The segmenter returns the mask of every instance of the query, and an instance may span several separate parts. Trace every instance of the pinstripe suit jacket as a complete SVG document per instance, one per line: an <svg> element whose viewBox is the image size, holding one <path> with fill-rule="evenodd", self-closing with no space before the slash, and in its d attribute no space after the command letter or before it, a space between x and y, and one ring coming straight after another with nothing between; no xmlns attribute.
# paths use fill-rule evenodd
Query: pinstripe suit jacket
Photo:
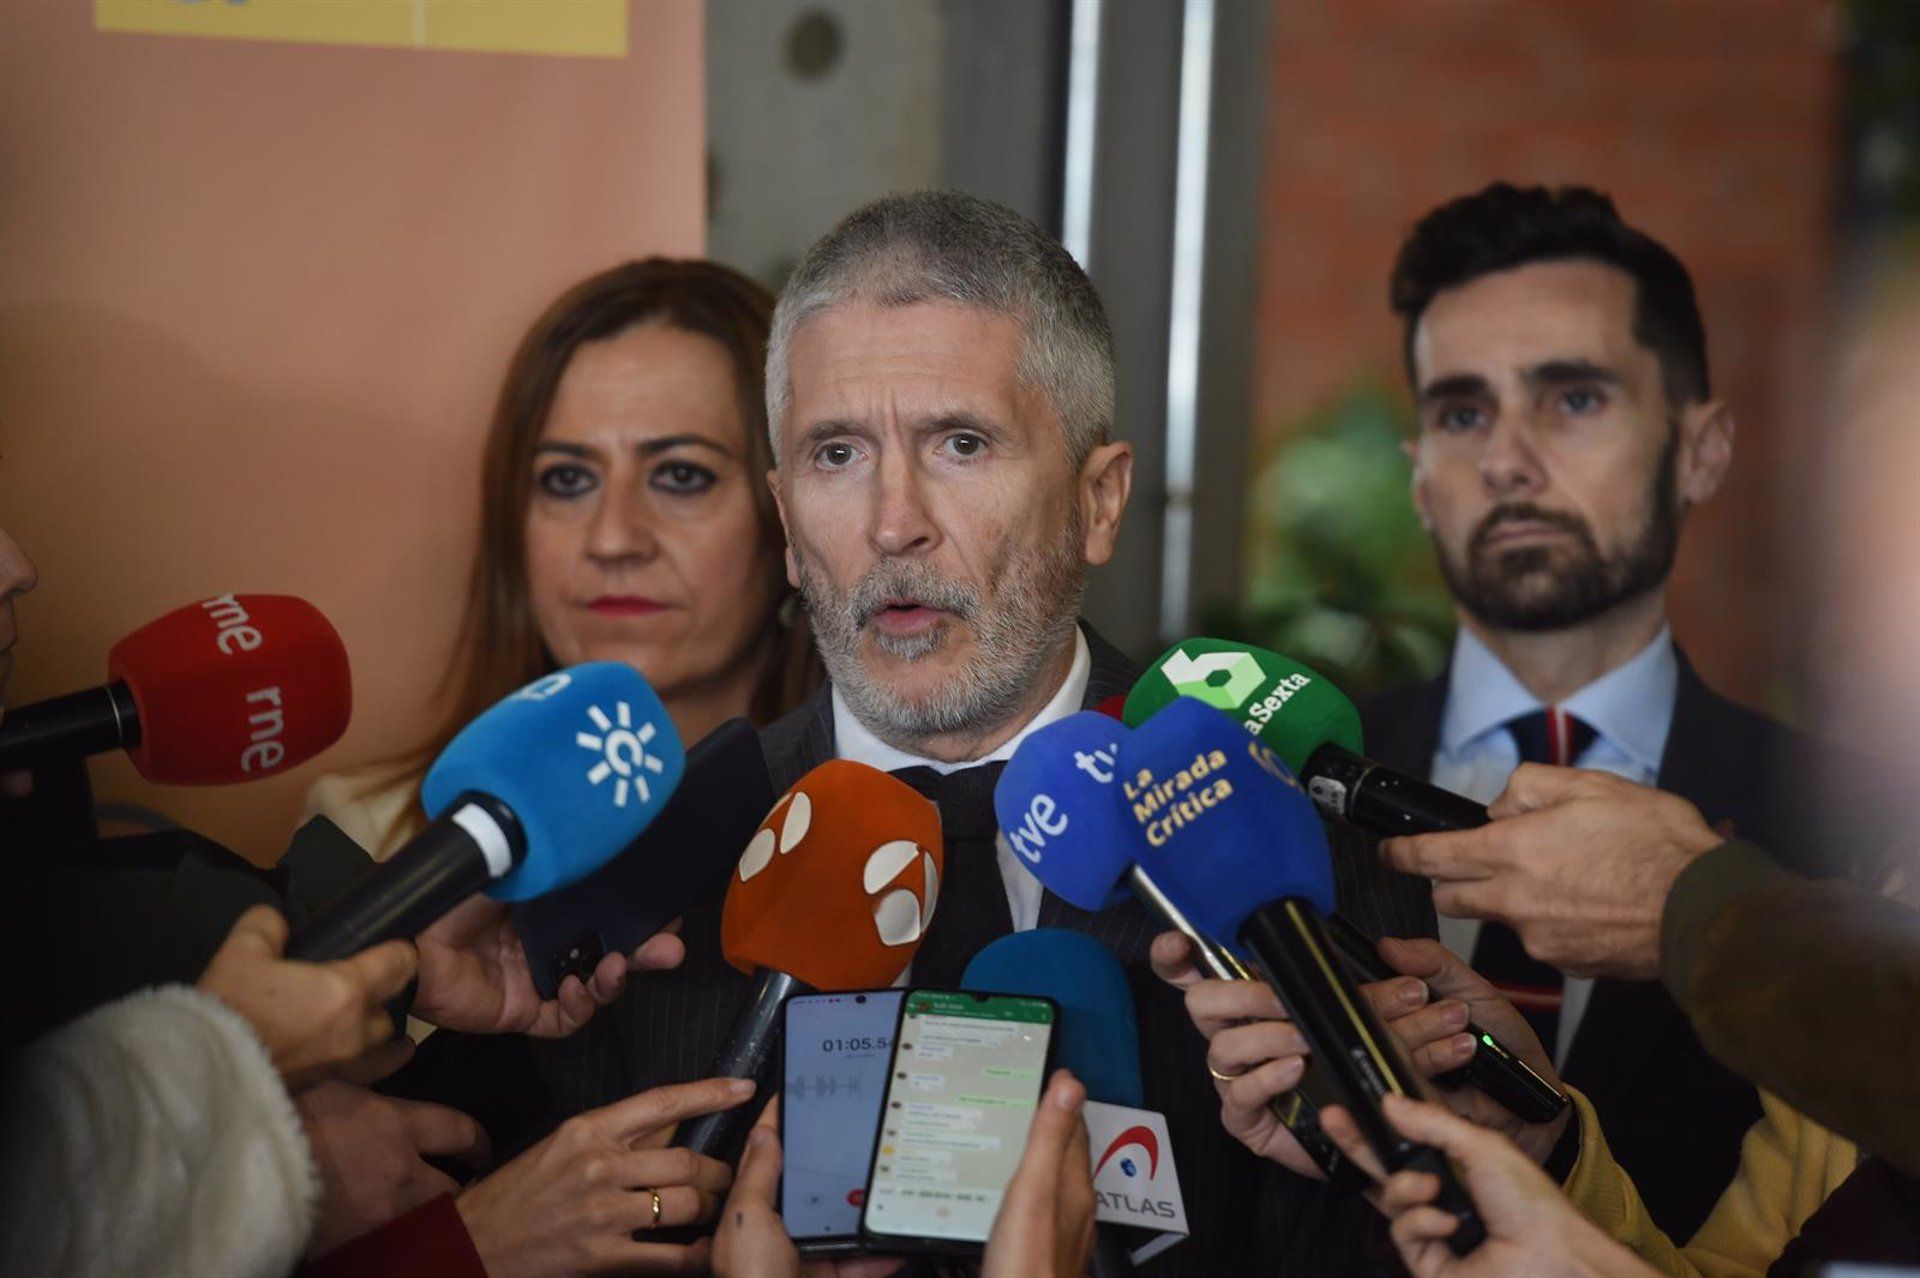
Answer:
<svg viewBox="0 0 1920 1278"><path fill-rule="evenodd" d="M1180 998L1152 975L1148 947L1160 927L1136 901L1092 914L1045 894L1038 925L1074 929L1097 937L1123 961L1136 999L1146 1104L1166 1115L1192 1236L1142 1267L1148 1278L1297 1275L1301 1278L1397 1271L1375 1212L1357 1197L1339 1198L1248 1153L1220 1127L1218 1099L1204 1066L1204 1042L1187 1017ZM535 1045L544 1083L565 1114L594 1108L650 1087L700 1078L709 1071L751 982L720 957L718 899L687 913L682 931L689 957L679 970L636 981L628 995L573 1038ZM1376 934L1434 935L1434 918L1426 885L1381 869L1369 842L1333 829L1338 897L1343 913ZM836 754L829 697L826 688L761 734L776 792ZM1141 668L1083 624L1092 658L1086 706L1130 689Z"/></svg>

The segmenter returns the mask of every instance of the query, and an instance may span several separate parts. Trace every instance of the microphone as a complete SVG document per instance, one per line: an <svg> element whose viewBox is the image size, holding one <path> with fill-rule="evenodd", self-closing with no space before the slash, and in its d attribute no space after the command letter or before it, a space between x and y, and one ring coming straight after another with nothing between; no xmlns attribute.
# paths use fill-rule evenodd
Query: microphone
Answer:
<svg viewBox="0 0 1920 1278"><path fill-rule="evenodd" d="M125 636L109 650L107 684L10 710L0 724L0 773L124 748L141 775L154 783L176 785L229 784L272 775L307 761L340 739L351 715L351 681L345 646L326 618L310 604L292 596L229 593L176 609Z"/></svg>
<svg viewBox="0 0 1920 1278"><path fill-rule="evenodd" d="M978 992L1045 996L1057 1001L1060 1011L1054 1037L1055 1064L1070 1069L1085 1086L1088 1100L1137 1110L1143 1107L1139 1037L1130 985L1118 960L1101 943L1082 933L1049 928L1009 934L983 947L965 969L961 989ZM1134 1273L1134 1265L1117 1225L1097 1224L1092 1265L1093 1278L1117 1278Z"/></svg>
<svg viewBox="0 0 1920 1278"><path fill-rule="evenodd" d="M608 953L630 953L695 902L710 899L724 889L739 854L776 798L756 729L745 718L735 718L722 724L688 749L681 779L665 806L643 832L606 865L569 886L513 907L514 926L523 943L536 991L551 1000L569 973L585 982Z"/></svg>
<svg viewBox="0 0 1920 1278"><path fill-rule="evenodd" d="M291 936L287 957L314 962L341 958L389 939L414 936L479 889L504 902L524 901L564 887L603 865L643 831L666 803L684 771L684 750L663 705L646 681L624 662L596 662L563 669L526 685L477 717L452 740L430 767L422 785L422 803L432 819L424 832L366 874Z"/></svg>
<svg viewBox="0 0 1920 1278"><path fill-rule="evenodd" d="M1484 1240L1485 1229L1446 1157L1439 1150L1408 1140L1386 1121L1379 1102L1390 1091L1419 1098L1423 1093L1339 960L1323 924L1334 903L1333 874L1325 833L1314 807L1279 757L1243 731L1240 722L1191 697L1179 697L1135 730L1121 746L1122 797L1135 827L1134 847L1140 862L1204 934L1236 937L1287 1008L1376 1157L1389 1172L1411 1168L1439 1176L1442 1186L1435 1203L1461 1222L1447 1243L1456 1256L1468 1254Z"/></svg>
<svg viewBox="0 0 1920 1278"><path fill-rule="evenodd" d="M996 786L994 800L1000 840L1047 889L1081 910L1096 912L1121 902L1131 891L1168 926L1185 934L1193 943L1201 965L1216 979L1250 979L1252 974L1236 955L1198 930L1146 869L1132 860L1133 828L1120 795L1119 758L1130 729L1099 711L1081 711L1034 731L1016 749ZM1316 1104L1332 1098L1323 1070L1310 1060L1308 1076L1290 1094L1275 1099L1270 1108L1329 1179L1336 1179L1347 1166L1344 1156L1318 1125Z"/></svg>
<svg viewBox="0 0 1920 1278"><path fill-rule="evenodd" d="M1179 697L1194 698L1225 712L1272 749L1305 784L1307 794L1324 815L1383 836L1478 827L1487 823L1486 807L1362 757L1359 712L1327 678L1279 654L1247 645L1202 638L1184 641L1165 652L1130 693L1124 717L1136 725ZM1570 1104L1567 1096L1476 1023L1465 1027L1476 1043L1468 1064L1434 1080L1447 1087L1469 1081L1526 1122L1549 1122ZM1327 921L1331 937L1357 979L1372 982L1399 975L1380 960L1372 938L1335 914Z"/></svg>
<svg viewBox="0 0 1920 1278"><path fill-rule="evenodd" d="M1243 644L1202 638L1183 641L1162 654L1129 694L1123 717L1135 727L1180 696L1195 698L1228 714L1267 744L1304 783L1310 798L1327 815L1384 836L1476 828L1488 822L1485 806L1381 765L1362 756L1360 716L1350 700L1327 678L1276 653Z"/></svg>
<svg viewBox="0 0 1920 1278"><path fill-rule="evenodd" d="M725 894L721 922L721 950L728 963L756 978L747 1005L738 1016L709 1076L753 1078L759 1088L752 1103L695 1119L678 1132L675 1143L725 1161L734 1162L778 1072L781 1002L794 993L880 988L892 984L912 961L935 908L945 855L937 807L899 779L857 762L831 759L805 774L776 802L746 846Z"/></svg>

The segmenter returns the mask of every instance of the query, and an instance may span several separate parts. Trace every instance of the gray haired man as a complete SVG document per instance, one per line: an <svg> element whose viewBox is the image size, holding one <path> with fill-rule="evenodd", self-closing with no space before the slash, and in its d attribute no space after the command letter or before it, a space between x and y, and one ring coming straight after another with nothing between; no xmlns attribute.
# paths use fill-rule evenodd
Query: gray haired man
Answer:
<svg viewBox="0 0 1920 1278"><path fill-rule="evenodd" d="M1129 688L1140 670L1077 618L1085 570L1110 559L1132 484L1132 448L1113 440L1113 340L1093 285L1060 245L1010 210L955 191L889 196L855 212L807 252L782 294L774 318L766 381L776 467L769 477L788 533L788 575L803 594L832 683L761 736L769 767L781 787L828 758L850 758L898 774L939 802L948 849L938 909L913 966L915 984L952 986L978 946L1016 929L1063 926L1097 936L1128 968L1134 986L1147 1105L1166 1114L1193 1234L1142 1272L1203 1275L1372 1272L1370 1208L1255 1159L1222 1131L1203 1047L1176 994L1153 977L1147 955L1157 925L1136 902L1088 914L1046 893L995 841L990 795L1001 766L1028 733ZM720 960L716 902L686 917L687 964L641 984L602 1023L597 1054L584 1039L555 1047L546 1075L572 1109L589 1109L616 1094L702 1075L712 1062L748 984ZM1366 854L1341 857L1342 908L1363 925L1400 935L1432 933L1424 886L1385 872Z"/></svg>

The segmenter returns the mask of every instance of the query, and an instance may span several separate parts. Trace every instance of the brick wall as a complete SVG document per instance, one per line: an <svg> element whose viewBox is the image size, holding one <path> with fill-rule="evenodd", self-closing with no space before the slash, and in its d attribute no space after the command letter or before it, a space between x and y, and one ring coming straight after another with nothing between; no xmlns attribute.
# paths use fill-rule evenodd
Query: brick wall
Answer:
<svg viewBox="0 0 1920 1278"><path fill-rule="evenodd" d="M1776 690L1777 647L1792 622L1769 589L1801 529L1792 513L1805 507L1789 461L1818 424L1819 334L1829 268L1839 83L1832 7L1812 0L1275 0L1271 42L1254 443L1259 458L1303 411L1364 371L1399 377L1397 324L1385 305L1386 279L1399 239L1426 208L1494 180L1590 184L1610 192L1626 217L1675 249L1694 274L1707 324L1716 387L1740 420L1735 472L1727 489L1689 524L1673 594L1676 631L1711 680L1742 699L1765 700Z"/></svg>

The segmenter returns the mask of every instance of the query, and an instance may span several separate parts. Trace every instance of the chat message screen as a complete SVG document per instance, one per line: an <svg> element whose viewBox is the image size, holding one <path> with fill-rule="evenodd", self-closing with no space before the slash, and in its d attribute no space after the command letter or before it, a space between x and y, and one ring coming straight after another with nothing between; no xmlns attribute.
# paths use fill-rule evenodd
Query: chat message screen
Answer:
<svg viewBox="0 0 1920 1278"><path fill-rule="evenodd" d="M792 999L787 1006L785 1038L786 1065L781 1114L783 1129L782 1213L790 1235L798 1240L856 1237L903 991L889 992L808 996Z"/></svg>
<svg viewBox="0 0 1920 1278"><path fill-rule="evenodd" d="M908 996L901 1021L873 1172L866 1222L872 1232L895 1236L983 1242L1024 1147L1029 1124L1040 1093L1055 1009L1039 999L915 991Z"/></svg>

